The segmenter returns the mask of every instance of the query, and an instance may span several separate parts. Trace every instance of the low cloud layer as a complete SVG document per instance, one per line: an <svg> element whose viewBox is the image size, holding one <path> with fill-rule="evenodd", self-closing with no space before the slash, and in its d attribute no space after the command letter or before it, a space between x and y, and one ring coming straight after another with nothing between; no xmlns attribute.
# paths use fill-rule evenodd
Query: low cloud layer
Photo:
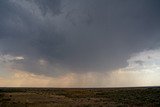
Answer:
<svg viewBox="0 0 160 107"><path fill-rule="evenodd" d="M68 73L77 73L79 74L87 72L107 72L116 70L128 66L127 60L134 53L140 52L146 49L153 49L160 46L160 38L159 33L160 24L159 1L144 0L138 1L140 0L99 0L61 0L0 0L0 51L1 55L9 55L22 60L18 61L13 61L12 67L16 69L36 74L51 76L57 76L64 75ZM143 60L137 59L134 63L141 66L144 64Z"/></svg>

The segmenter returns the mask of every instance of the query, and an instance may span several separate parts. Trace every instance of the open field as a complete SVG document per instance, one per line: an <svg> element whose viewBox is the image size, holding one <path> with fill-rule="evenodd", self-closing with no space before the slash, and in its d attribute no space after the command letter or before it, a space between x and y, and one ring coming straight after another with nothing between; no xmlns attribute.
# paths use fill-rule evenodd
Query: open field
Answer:
<svg viewBox="0 0 160 107"><path fill-rule="evenodd" d="M147 107L145 106L152 107L156 107L160 106L160 87L143 87L141 88L0 88L0 107L98 107L107 107L105 106L112 107L135 107L142 106Z"/></svg>

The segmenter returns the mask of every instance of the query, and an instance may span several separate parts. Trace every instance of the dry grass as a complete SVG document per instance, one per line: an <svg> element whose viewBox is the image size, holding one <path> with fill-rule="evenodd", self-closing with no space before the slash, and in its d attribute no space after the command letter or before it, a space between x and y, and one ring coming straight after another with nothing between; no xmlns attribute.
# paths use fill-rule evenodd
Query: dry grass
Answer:
<svg viewBox="0 0 160 107"><path fill-rule="evenodd" d="M94 88L90 89L70 88L23 88L0 88L0 107L67 107L65 106L72 107L100 107L107 107L105 106L112 107L135 107L142 106L147 107L145 106L152 107L156 107L160 106L160 88L156 87L148 88Z"/></svg>

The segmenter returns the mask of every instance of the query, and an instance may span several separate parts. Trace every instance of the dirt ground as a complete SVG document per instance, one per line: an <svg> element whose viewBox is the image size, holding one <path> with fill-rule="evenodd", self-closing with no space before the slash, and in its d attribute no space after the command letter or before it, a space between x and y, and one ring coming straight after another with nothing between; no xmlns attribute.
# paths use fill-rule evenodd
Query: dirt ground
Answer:
<svg viewBox="0 0 160 107"><path fill-rule="evenodd" d="M0 107L160 107L160 88L158 87L144 87L140 88L0 88Z"/></svg>

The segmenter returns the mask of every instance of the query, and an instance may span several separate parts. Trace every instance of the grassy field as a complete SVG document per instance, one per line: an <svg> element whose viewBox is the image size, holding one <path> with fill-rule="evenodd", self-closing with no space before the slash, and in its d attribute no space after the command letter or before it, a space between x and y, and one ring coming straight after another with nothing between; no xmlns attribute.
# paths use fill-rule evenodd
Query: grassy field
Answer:
<svg viewBox="0 0 160 107"><path fill-rule="evenodd" d="M158 87L144 87L142 88L0 88L0 107L137 107L141 106L146 107L160 107L160 88Z"/></svg>

